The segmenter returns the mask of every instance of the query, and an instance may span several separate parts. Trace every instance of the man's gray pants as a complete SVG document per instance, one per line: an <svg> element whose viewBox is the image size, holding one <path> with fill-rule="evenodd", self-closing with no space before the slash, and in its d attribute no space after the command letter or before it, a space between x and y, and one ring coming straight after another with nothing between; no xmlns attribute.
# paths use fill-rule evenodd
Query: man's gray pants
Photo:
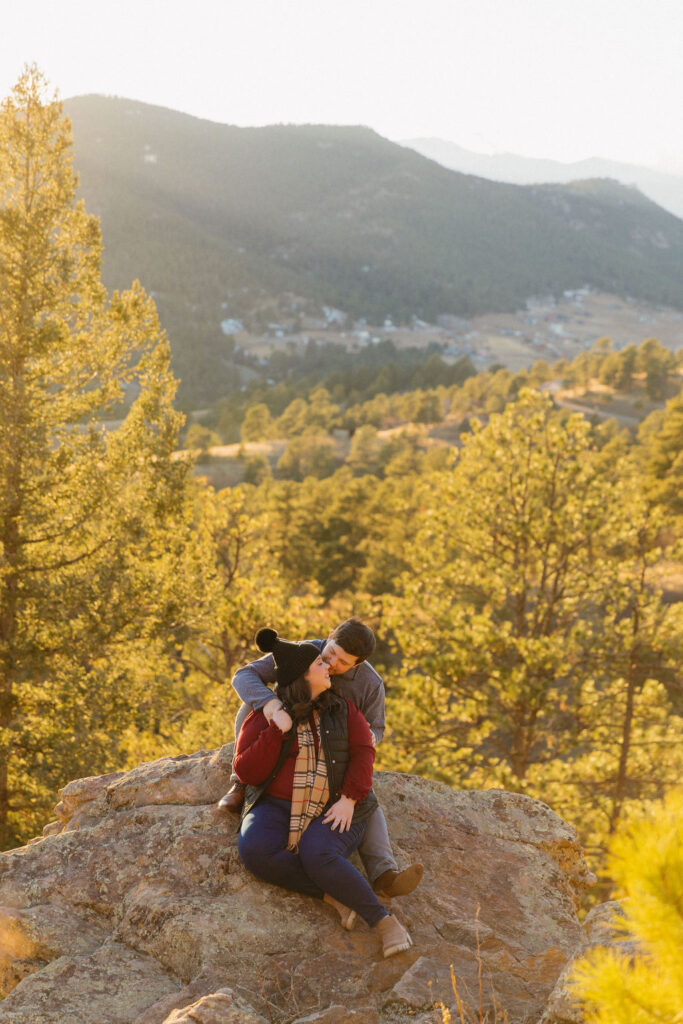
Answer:
<svg viewBox="0 0 683 1024"><path fill-rule="evenodd" d="M398 866L394 857L390 841L385 816L380 806L369 818L364 836L358 849L359 854L369 881L373 884L381 874L388 870L398 871ZM235 722L235 745L244 721L252 709L243 703L238 711ZM231 777L231 782L240 781L237 775L233 773Z"/></svg>

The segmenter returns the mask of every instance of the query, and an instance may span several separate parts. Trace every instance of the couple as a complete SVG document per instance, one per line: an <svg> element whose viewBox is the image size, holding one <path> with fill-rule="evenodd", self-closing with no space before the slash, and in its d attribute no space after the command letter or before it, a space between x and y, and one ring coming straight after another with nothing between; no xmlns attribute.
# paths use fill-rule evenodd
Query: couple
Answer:
<svg viewBox="0 0 683 1024"><path fill-rule="evenodd" d="M246 868L266 881L325 900L338 911L343 926L350 930L359 914L379 934L385 958L409 947L413 941L400 923L379 900L413 891L422 877L422 865L413 865L399 873L391 848L384 816L371 789L375 746L384 732L384 691L381 679L366 660L376 644L371 629L355 618L338 625L326 641L288 642L269 629L260 630L256 638L258 647L269 655L237 671L232 684L244 702L237 717L233 785L218 805L242 814L238 848ZM373 887L347 860L357 847ZM277 681L277 697L267 685Z"/></svg>

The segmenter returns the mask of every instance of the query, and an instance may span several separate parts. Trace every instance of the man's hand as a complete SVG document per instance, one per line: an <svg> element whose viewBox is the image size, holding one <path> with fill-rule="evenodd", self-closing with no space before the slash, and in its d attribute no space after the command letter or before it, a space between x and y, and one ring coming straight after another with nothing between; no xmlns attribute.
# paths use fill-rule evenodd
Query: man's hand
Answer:
<svg viewBox="0 0 683 1024"><path fill-rule="evenodd" d="M330 807L323 819L323 823L328 823L332 822L331 829L334 830L339 826L339 833L344 832L349 830L352 820L354 811L355 801L348 797L342 795L337 802Z"/></svg>

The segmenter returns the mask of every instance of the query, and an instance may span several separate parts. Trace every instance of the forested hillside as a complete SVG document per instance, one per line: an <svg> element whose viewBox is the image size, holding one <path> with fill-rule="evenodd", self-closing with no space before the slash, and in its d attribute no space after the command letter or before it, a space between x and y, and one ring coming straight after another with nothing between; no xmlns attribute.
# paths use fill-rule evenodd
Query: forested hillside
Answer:
<svg viewBox="0 0 683 1024"><path fill-rule="evenodd" d="M230 376L230 355L219 324L236 317L257 330L283 317L290 323L326 304L378 324L391 315L396 322L519 308L529 296L588 286L680 308L683 273L683 223L634 191L609 180L525 187L496 183L450 171L365 129L318 126L229 127L124 99L89 96L69 100L65 106L74 124L76 166L87 207L101 217L105 241L104 281L117 287L137 276L153 293L169 335L182 391L199 402L216 399Z"/></svg>
<svg viewBox="0 0 683 1024"><path fill-rule="evenodd" d="M186 430L186 447L200 451L202 469L213 480L221 460L216 445L243 442L236 458L247 461L246 478L273 471L276 476L329 475L345 461L354 466L354 472L376 471L390 463L397 451L409 448L417 455L431 450L430 459L446 457L433 449L459 443L459 436L469 429L471 416L486 420L491 413L500 411L526 387L550 389L560 407L582 411L596 422L613 420L602 429L636 428L641 421L657 420L665 401L680 391L683 353L673 353L654 338L615 351L609 338L602 338L570 362L563 359L551 364L539 359L528 371L513 372L501 366L477 374L468 359L445 363L439 351L399 350L388 341L352 356L339 347L309 345L303 357L283 362L277 353L272 359L274 380L255 379L249 386L230 393L208 410ZM264 442L256 458L249 460L250 442Z"/></svg>
<svg viewBox="0 0 683 1024"><path fill-rule="evenodd" d="M191 670L180 687L150 698L159 729L132 742L132 758L181 747L188 737L223 739L235 704L224 677L253 653L250 632L253 620L281 621L298 635L316 633L353 611L375 624L380 642L374 663L385 673L389 698L387 738L378 752L379 766L417 772L462 787L502 786L541 798L577 826L597 869L609 836L641 806L677 783L683 770L680 661L683 639L680 555L683 428L683 394L646 418L636 437L613 422L591 424L585 416L554 408L552 397L524 386L513 395L494 373L471 378L448 395L471 409L495 397L502 407L465 422L457 446L430 446L414 427L386 438L372 425L357 427L345 464L325 462L321 434L306 433L304 415L294 427L276 480L265 466L261 482L203 495L213 531L222 597L215 606L224 631L202 647L185 651ZM308 408L330 411L329 396L317 394ZM396 395L396 413L413 401L416 393Z"/></svg>
<svg viewBox="0 0 683 1024"><path fill-rule="evenodd" d="M680 360L652 338L617 352L604 340L569 364L540 364L519 375L503 369L425 388L384 392L357 404L345 404L317 380L280 407L276 397L285 385L258 394L259 403L243 407L242 440L280 438L287 442L277 461L244 453L247 483L209 499L239 512L242 528L232 533L230 571L242 560L244 587L269 566L269 596L315 596L328 622L355 610L378 626L380 644L375 661L387 675L390 731L379 753L380 765L414 771L464 787L502 786L543 798L578 827L599 869L609 836L645 803L675 785L683 770L679 660L683 638L680 524L683 513L683 399ZM558 380L586 405L587 416L565 411L539 390ZM642 420L638 429L621 427L608 411L625 403ZM225 697L215 661L214 706L218 712ZM337 436L346 429L352 437L340 448ZM248 550L258 559L252 578ZM608 418L587 415L602 406Z"/></svg>
<svg viewBox="0 0 683 1024"><path fill-rule="evenodd" d="M463 789L499 786L541 798L576 826L608 893L603 856L609 837L633 814L680 783L683 766L681 539L683 479L683 397L679 360L652 337L616 353L605 340L570 364L539 364L520 375L501 369L475 376L468 361L446 365L435 351L421 364L415 352L378 365L328 364L283 366L280 384L263 381L216 404L201 430L285 443L278 464L256 459L245 482L219 490L190 475L189 458L181 453L168 346L151 300L139 285L109 296L101 284L99 224L76 202L68 127L35 67L27 70L0 111L0 169L7 186L0 211L0 278L4 299L0 336L0 842L5 849L35 837L51 818L59 789L71 779L121 769L164 754L187 753L231 741L237 701L229 682L234 670L255 655L253 632L265 624L292 638L324 636L337 621L357 613L374 626L379 642L373 661L387 680L388 726L376 766L413 771ZM559 406L558 380L577 402L627 403L643 416L626 427Z"/></svg>

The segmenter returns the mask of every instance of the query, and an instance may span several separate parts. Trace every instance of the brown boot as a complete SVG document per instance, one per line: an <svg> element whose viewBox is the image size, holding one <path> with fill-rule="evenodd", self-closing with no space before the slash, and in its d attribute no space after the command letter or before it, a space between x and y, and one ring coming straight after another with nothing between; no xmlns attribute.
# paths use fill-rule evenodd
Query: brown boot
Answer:
<svg viewBox="0 0 683 1024"><path fill-rule="evenodd" d="M373 885L374 890L380 898L388 898L405 895L414 891L420 883L424 871L423 864L414 864L399 873L390 869L382 873L375 881Z"/></svg>
<svg viewBox="0 0 683 1024"><path fill-rule="evenodd" d="M323 898L324 902L334 907L338 912L343 929L350 930L353 928L357 918L357 914L355 910L346 906L327 893L325 893Z"/></svg>
<svg viewBox="0 0 683 1024"><path fill-rule="evenodd" d="M245 794L245 785L237 780L225 795L218 801L218 807L236 814L240 813L243 805Z"/></svg>
<svg viewBox="0 0 683 1024"><path fill-rule="evenodd" d="M413 943L411 938L407 931L400 923L395 916L390 915L383 918L375 927L382 941L384 958L387 958L401 951L407 950Z"/></svg>

